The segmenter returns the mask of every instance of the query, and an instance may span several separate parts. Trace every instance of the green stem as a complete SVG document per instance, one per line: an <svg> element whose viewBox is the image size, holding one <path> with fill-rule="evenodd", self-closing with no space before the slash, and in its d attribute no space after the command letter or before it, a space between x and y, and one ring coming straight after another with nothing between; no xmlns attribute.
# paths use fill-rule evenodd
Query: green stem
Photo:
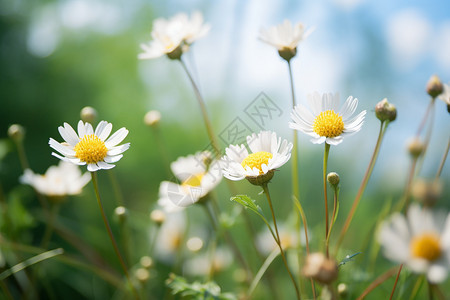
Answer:
<svg viewBox="0 0 450 300"><path fill-rule="evenodd" d="M43 238L41 242L41 248L45 249L47 248L51 238L53 232L55 219L58 213L60 207L60 203L53 203L50 212L49 220L48 218L46 229Z"/></svg>
<svg viewBox="0 0 450 300"><path fill-rule="evenodd" d="M413 300L415 299L417 295L420 290L423 283L426 279L425 280L425 275L423 276L419 276L412 290L411 294L409 298L409 300Z"/></svg>
<svg viewBox="0 0 450 300"><path fill-rule="evenodd" d="M213 131L210 119L209 119L205 104L198 87L194 80L185 63L181 58L180 60L179 60L189 79L194 89L195 94L201 109L202 115L207 131L208 136L215 153L214 153L216 157L220 157L220 149L219 147Z"/></svg>
<svg viewBox="0 0 450 300"><path fill-rule="evenodd" d="M433 288L432 284L428 281L428 298L429 300L433 300L434 299L433 294Z"/></svg>
<svg viewBox="0 0 450 300"><path fill-rule="evenodd" d="M363 299L377 287L380 285L396 273L397 269L397 267L393 267L375 279L362 293L357 299L357 300L361 300Z"/></svg>
<svg viewBox="0 0 450 300"><path fill-rule="evenodd" d="M262 265L258 271L256 275L251 284L247 293L247 297L250 297L260 281L262 277L267 270L270 265L274 260L280 253L279 249L276 248L271 252Z"/></svg>
<svg viewBox="0 0 450 300"><path fill-rule="evenodd" d="M367 169L356 196L354 200L349 214L346 219L343 227L340 233L338 241L335 247L335 252L336 254L347 232L351 222L353 218L362 196L364 192L371 175L377 159L383 138L389 124L389 121L385 121L380 123L380 129L378 137L372 157L370 161Z"/></svg>
<svg viewBox="0 0 450 300"><path fill-rule="evenodd" d="M117 243L114 237L110 226L104 211L98 188L98 186L96 172L91 172L91 175L97 201L99 206L103 221L107 230L107 232L112 243L115 253L118 258L125 275L128 281L136 299L139 299L139 296L133 285L128 271L122 256L119 251Z"/></svg>
<svg viewBox="0 0 450 300"><path fill-rule="evenodd" d="M327 239L328 235L329 222L328 217L328 209L327 188L327 166L330 147L330 145L329 144L325 142L325 147L323 161L323 181L324 195L325 215L325 239ZM326 241L326 253L327 259L329 256L329 251L328 244Z"/></svg>
<svg viewBox="0 0 450 300"><path fill-rule="evenodd" d="M450 138L449 141L447 145L446 149L440 163L438 170L436 174L436 179L438 179L439 178L441 174L447 158L449 152L450 146Z"/></svg>
<svg viewBox="0 0 450 300"><path fill-rule="evenodd" d="M270 208L274 225L276 235L277 239L276 240L277 244L279 247L284 264L291 280L294 286L296 293L297 299L301 299L301 298L297 284L289 268L286 257L281 244L281 240L279 234L277 226L276 219L271 199L267 183L264 183L262 186L265 194L269 203Z"/></svg>
<svg viewBox="0 0 450 300"><path fill-rule="evenodd" d="M432 97L429 103L423 118L419 126L417 131L416 136L419 137L425 125L429 114L433 106L434 106L435 98Z"/></svg>
<svg viewBox="0 0 450 300"><path fill-rule="evenodd" d="M339 188L336 184L336 186L333 186L334 192L333 210L332 215L330 227L328 233L326 240L327 249L328 249L329 241L333 227L335 223L336 217L337 212L338 214L339 196Z"/></svg>
<svg viewBox="0 0 450 300"><path fill-rule="evenodd" d="M403 209L405 213L405 215L408 210L409 206L411 189L414 176L417 163L418 159L417 158L413 158L413 159L408 177L407 183L405 189L404 194L401 201L399 203L400 206L397 207L396 211L398 210L399 211Z"/></svg>

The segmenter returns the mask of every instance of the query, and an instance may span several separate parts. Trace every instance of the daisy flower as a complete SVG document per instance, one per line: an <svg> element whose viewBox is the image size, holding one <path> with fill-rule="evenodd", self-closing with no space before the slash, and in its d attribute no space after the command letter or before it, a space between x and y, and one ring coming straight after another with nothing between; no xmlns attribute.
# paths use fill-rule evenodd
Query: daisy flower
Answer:
<svg viewBox="0 0 450 300"><path fill-rule="evenodd" d="M296 105L291 113L291 117L293 121L289 123L289 127L300 131L308 135L312 136L311 142L315 144L320 144L325 142L331 145L338 145L343 141L343 137L348 136L357 132L361 129L366 114L365 110L354 117L352 116L356 109L358 104L358 98L348 97L343 106L339 109L339 95L328 93L321 95L317 92L307 96L309 104L312 109L312 112L302 105Z"/></svg>
<svg viewBox="0 0 450 300"><path fill-rule="evenodd" d="M263 28L260 31L259 39L264 42L275 47L279 52L280 56L288 61L296 55L297 48L298 44L310 34L313 30L308 30L306 33L302 23L298 23L293 26L289 20L285 20L282 24L269 28L268 30Z"/></svg>
<svg viewBox="0 0 450 300"><path fill-rule="evenodd" d="M427 274L426 275L430 283L439 283L445 281L450 265L450 214L446 215L445 213L433 211L424 208L422 209L417 205L411 205L408 211L406 219L401 213L394 214L389 220L382 223L379 233L378 239L383 248L385 256L391 260L407 265L414 272Z"/></svg>
<svg viewBox="0 0 450 300"><path fill-rule="evenodd" d="M186 14L182 13L176 15L169 19L159 18L153 22L153 28L151 35L153 40L148 43L141 44L141 47L144 52L138 55L138 59L151 59L166 55L172 59L179 59L183 53L187 51L192 43L198 39L204 36L208 33L210 26L203 23L203 15L199 12L194 12L190 19Z"/></svg>
<svg viewBox="0 0 450 300"><path fill-rule="evenodd" d="M180 183L176 183L168 181L164 181L160 184L158 204L167 212L179 211L192 204L196 203L203 198L219 184L222 178L222 172L218 161L211 158L211 153L204 151L185 157L181 157L171 164L171 170Z"/></svg>
<svg viewBox="0 0 450 300"><path fill-rule="evenodd" d="M76 195L81 193L84 186L90 181L91 177L89 173L82 174L78 167L70 162L60 161L59 166L50 166L44 175L36 174L30 169L26 169L23 175L19 179L21 183L30 185L39 193L54 198L63 197L67 195Z"/></svg>
<svg viewBox="0 0 450 300"><path fill-rule="evenodd" d="M252 153L249 153L245 145L231 145L225 150L226 154L222 159L222 169L225 177L233 181L241 180L245 178L249 180L252 184L259 185L266 183L274 176L274 170L285 164L290 158L293 145L285 140L281 141L281 137L277 138L276 132L266 131L261 131L258 135L254 134L247 136L247 144Z"/></svg>
<svg viewBox="0 0 450 300"><path fill-rule="evenodd" d="M70 162L79 165L87 165L87 170L93 172L102 169L110 169L114 167L114 163L118 161L123 157L122 153L129 149L130 143L119 145L128 134L127 128L121 128L108 138L112 130L112 124L102 120L97 126L94 133L93 126L80 120L78 124L78 135L75 131L67 122L58 128L59 132L64 140L61 144L52 138L50 138L49 143L50 147L62 154L63 156L53 152L52 155L62 160Z"/></svg>

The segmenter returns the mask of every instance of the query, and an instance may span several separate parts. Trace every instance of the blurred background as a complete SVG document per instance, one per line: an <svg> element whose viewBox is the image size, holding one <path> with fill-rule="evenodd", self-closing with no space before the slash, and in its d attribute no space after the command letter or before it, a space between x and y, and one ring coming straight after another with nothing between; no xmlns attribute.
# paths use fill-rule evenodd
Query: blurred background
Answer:
<svg viewBox="0 0 450 300"><path fill-rule="evenodd" d="M114 170L127 207L134 211L137 220L145 219L157 201L159 182L173 178L167 171L168 163L162 158L152 130L143 123L147 110L160 110L162 117L158 130L165 146L168 161L208 148L209 142L192 88L179 63L165 57L143 61L137 59L141 43L149 42L153 19L168 17L180 12L201 11L211 27L209 34L195 43L185 58L202 90L216 134L224 133L237 118L251 131L274 130L285 139L292 140L292 134L289 128L291 101L287 66L274 49L258 40L259 29L279 24L285 19L301 23L315 31L299 45L297 56L292 60L297 103L306 103L306 95L315 91L340 93L342 103L350 95L359 98L358 111L365 109L368 113L362 131L330 150L329 170L341 174L342 212L348 211L372 153L380 125L374 114L375 104L385 98L397 106L398 119L389 126L372 178L355 221L359 230L372 227L373 223L362 221L372 218L370 212L389 199L396 201L402 193L410 163L405 146L417 129L429 102L425 87L430 75L437 74L445 84L450 81L450 1L382 1L354 0L312 1L145 1L89 0L42 1L2 0L0 6L0 179L4 194L17 200L22 222L17 224L35 232L24 240L32 244L42 233L41 220L33 215L38 208L31 188L18 185L22 171L14 145L7 137L7 128L16 122L26 128L25 149L32 171L43 174L49 166L58 163L47 143L50 136L61 142L57 127L66 122L76 127L82 107L91 106L98 110L99 119L111 122L116 130L125 126L130 132L126 140L132 145ZM321 223L322 210L317 209L317 201L321 201L321 179L323 147L311 144L307 136L299 134L301 197L312 227ZM93 225L83 229L86 239L94 241L97 234L105 238L91 186L87 186L83 195L66 202L60 211L66 225L78 228L77 222L87 222ZM443 101L437 101L430 145L418 176L433 178L449 139L448 111ZM290 165L285 165L273 180L273 197L278 200L277 213L284 217L291 210L290 191ZM250 116L249 111L262 94L278 107L277 114L262 124ZM111 215L115 205L107 175L99 174L107 212ZM225 211L233 210L226 184L219 186L220 204ZM238 190L259 199L259 189L239 181ZM445 184L440 206L449 208L449 189ZM134 243L149 239L147 234L135 234ZM447 164L441 176L448 183L450 172ZM100 242L96 246L109 250L109 244ZM223 137L220 147L228 146ZM355 229L349 234L358 237Z"/></svg>

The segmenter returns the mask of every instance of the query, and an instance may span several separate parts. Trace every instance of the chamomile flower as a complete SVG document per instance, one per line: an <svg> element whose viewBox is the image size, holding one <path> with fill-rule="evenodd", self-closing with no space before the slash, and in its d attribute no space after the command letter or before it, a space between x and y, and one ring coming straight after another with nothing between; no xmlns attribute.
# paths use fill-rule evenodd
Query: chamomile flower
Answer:
<svg viewBox="0 0 450 300"><path fill-rule="evenodd" d="M341 143L344 137L355 133L359 131L363 124L366 112L365 110L354 117L352 116L356 109L358 104L357 98L349 97L341 108L339 108L339 95L328 93L321 95L317 92L307 96L308 101L311 108L312 112L302 105L296 105L291 113L291 117L293 121L289 123L289 127L293 129L298 130L312 137L311 142L315 144L320 144L325 142L331 145L337 145Z"/></svg>
<svg viewBox="0 0 450 300"><path fill-rule="evenodd" d="M62 161L56 166L50 166L44 175L36 174L31 169L26 169L24 173L20 178L20 182L31 186L39 193L54 198L58 198L70 195L76 195L81 193L84 186L91 180L91 176L87 173L82 174L79 168L75 165L71 163L63 161Z"/></svg>
<svg viewBox="0 0 450 300"><path fill-rule="evenodd" d="M87 165L87 170L93 172L102 169L110 169L114 167L114 163L118 161L123 157L123 153L129 148L130 143L119 145L128 134L127 128L121 128L108 138L112 130L112 124L102 120L97 126L94 133L93 126L80 120L78 124L78 135L75 131L67 122L58 128L59 132L64 140L61 144L52 138L49 139L49 146L59 152L62 156L53 152L52 155L64 161L70 162L79 165Z"/></svg>
<svg viewBox="0 0 450 300"><path fill-rule="evenodd" d="M293 26L289 20L284 20L283 23L268 29L261 29L260 32L259 39L264 42L275 47L279 52L280 56L288 61L296 55L297 48L298 44L310 34L312 30L305 31L303 23L298 23Z"/></svg>
<svg viewBox="0 0 450 300"><path fill-rule="evenodd" d="M153 40L151 42L140 45L144 52L139 54L138 59L151 59L166 55L172 59L179 59L184 52L188 51L189 47L193 42L207 34L211 26L203 23L203 15L199 12L194 12L190 19L186 14L182 13L176 15L169 19L159 18L153 22L153 28L151 35Z"/></svg>
<svg viewBox="0 0 450 300"><path fill-rule="evenodd" d="M420 208L418 205L411 205L408 211L406 219L401 213L394 214L389 220L382 223L379 233L378 239L383 248L385 256L393 261L407 265L411 270L417 273L425 273L430 283L439 283L445 281L450 265L450 214Z"/></svg>
<svg viewBox="0 0 450 300"><path fill-rule="evenodd" d="M204 151L185 157L181 157L171 164L171 170L180 183L164 181L160 184L158 204L167 212L171 212L181 210L188 206L198 202L217 186L220 182L222 178L222 172L218 161L211 158L211 152Z"/></svg>
<svg viewBox="0 0 450 300"><path fill-rule="evenodd" d="M273 177L275 170L285 164L290 158L293 145L286 140L281 141L281 138L277 136L275 132L267 131L261 131L258 135L254 134L247 136L247 144L252 153L249 153L245 145L231 145L225 150L226 154L222 159L222 168L224 176L229 179L235 181L247 178L251 184L260 185L266 183Z"/></svg>

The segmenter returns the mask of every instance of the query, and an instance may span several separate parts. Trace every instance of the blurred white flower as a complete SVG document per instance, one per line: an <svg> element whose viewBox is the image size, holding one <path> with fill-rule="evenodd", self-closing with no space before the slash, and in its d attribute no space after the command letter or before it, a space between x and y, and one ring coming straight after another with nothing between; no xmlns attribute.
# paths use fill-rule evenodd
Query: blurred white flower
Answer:
<svg viewBox="0 0 450 300"><path fill-rule="evenodd" d="M182 53L186 52L191 44L198 39L206 35L211 27L209 25L203 23L203 15L199 12L194 12L190 19L185 13L180 13L167 20L168 19L160 18L154 20L151 35L153 40L148 43L142 44L140 45L144 52L138 55L138 59L150 59L159 57L166 54L173 59L179 59Z"/></svg>
<svg viewBox="0 0 450 300"><path fill-rule="evenodd" d="M190 155L186 157L181 157L171 164L171 169L176 178L181 182L180 184L172 182L166 181L161 182L159 190L159 197L158 204L167 212L179 211L197 202L204 197L218 185L222 178L222 172L218 161L211 158L211 152L203 151L205 152L198 152L194 155Z"/></svg>
<svg viewBox="0 0 450 300"><path fill-rule="evenodd" d="M44 175L36 174L30 169L26 169L24 173L20 178L20 183L31 185L38 193L52 197L63 197L69 195L74 195L82 193L82 188L90 181L91 177L89 173L82 174L78 166L68 162L60 161L59 166L50 166Z"/></svg>
<svg viewBox="0 0 450 300"><path fill-rule="evenodd" d="M268 228L264 228L264 230L257 235L256 240L256 244L259 250L262 254L266 255L270 254L274 250L279 248ZM281 224L278 227L279 236L280 236L281 245L284 250L291 248L297 248L299 245L299 241L297 232L293 230L288 226ZM304 238L303 234L301 238Z"/></svg>
<svg viewBox="0 0 450 300"><path fill-rule="evenodd" d="M408 211L406 219L401 213L394 214L389 220L382 223L379 233L378 239L383 248L385 256L393 261L407 265L414 272L426 274L430 283L438 283L442 282L447 278L447 274L450 267L450 215L439 211L432 211L415 205L411 205Z"/></svg>
<svg viewBox="0 0 450 300"><path fill-rule="evenodd" d="M127 135L129 130L122 128L115 132L112 136L108 138L112 130L112 124L105 121L102 121L96 126L95 133L91 124L80 120L78 124L78 135L75 131L68 123L64 123L64 127L62 126L58 127L59 132L64 140L62 144L50 137L49 143L50 147L61 153L63 156L52 152L52 155L62 160L70 162L79 165L87 165L87 170L93 172L102 169L110 169L114 167L113 163L117 162L123 157L122 153L129 149L130 143L119 145Z"/></svg>
<svg viewBox="0 0 450 300"><path fill-rule="evenodd" d="M296 105L291 113L291 117L293 121L289 123L289 127L300 131L308 135L312 136L311 142L315 144L320 144L325 142L331 145L338 145L343 141L343 137L348 136L357 132L362 128L366 111L364 110L355 117L352 116L356 109L358 104L358 99L349 96L343 106L339 110L339 95L328 93L321 95L317 92L307 96L308 101L313 113L302 105Z"/></svg>
<svg viewBox="0 0 450 300"><path fill-rule="evenodd" d="M281 142L281 138L277 136L275 132L267 131L261 131L258 135L254 134L247 136L247 144L252 152L250 155L245 145L231 145L225 150L226 154L222 159L222 167L224 175L228 179L236 181L246 178L253 184L261 184L269 181L273 176L274 170L282 166L290 159L291 151L293 145L285 140Z"/></svg>
<svg viewBox="0 0 450 300"><path fill-rule="evenodd" d="M166 220L161 226L157 234L155 245L155 254L160 260L165 262L170 263L174 261L176 256L182 245L183 240L186 233L186 217L185 213L181 211L182 212L176 212L166 215Z"/></svg>
<svg viewBox="0 0 450 300"><path fill-rule="evenodd" d="M442 101L448 105L450 105L450 88L449 84L443 84L443 93L438 96L438 98L442 100Z"/></svg>
<svg viewBox="0 0 450 300"><path fill-rule="evenodd" d="M192 276L206 276L210 274L212 269L214 273L220 272L224 270L232 264L233 258L232 254L228 248L220 247L215 250L213 257L209 252L198 255L186 261L184 265L183 271Z"/></svg>

